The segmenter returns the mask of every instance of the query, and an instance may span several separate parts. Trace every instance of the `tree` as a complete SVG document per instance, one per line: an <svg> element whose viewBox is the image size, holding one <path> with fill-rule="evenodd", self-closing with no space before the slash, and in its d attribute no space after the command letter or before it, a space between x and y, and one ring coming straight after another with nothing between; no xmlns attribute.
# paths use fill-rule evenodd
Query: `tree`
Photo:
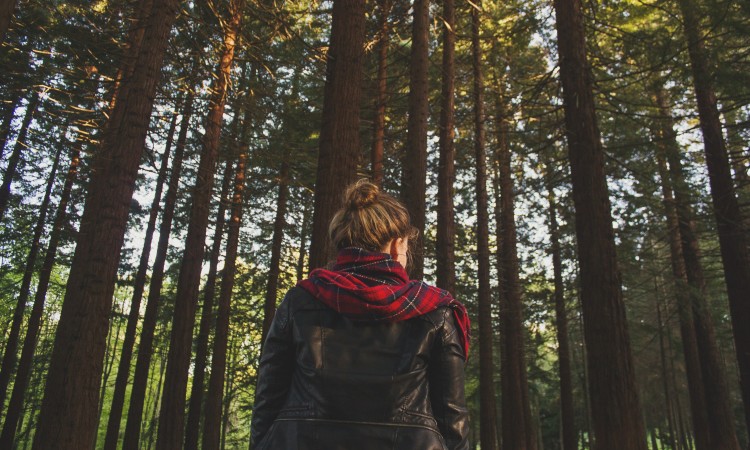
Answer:
<svg viewBox="0 0 750 450"><path fill-rule="evenodd" d="M410 242L411 260L409 274L412 278L422 279L424 270L424 241L426 200L427 148L428 96L429 87L428 76L429 58L429 0L414 0L413 5L413 15L409 87L409 101L408 124L401 183L401 197L410 215L411 223L421 234L414 241Z"/></svg>
<svg viewBox="0 0 750 450"><path fill-rule="evenodd" d="M604 168L604 154L595 114L590 71L587 61L581 5L579 0L555 0L557 40L568 150L571 169L580 270L581 298L584 321L584 335L586 343L595 449L646 450L646 435L637 391L622 294L621 280L616 257L610 204Z"/></svg>
<svg viewBox="0 0 750 450"><path fill-rule="evenodd" d="M105 129L102 144L93 163L94 167L70 273L53 349L48 378L55 381L47 384L32 448L84 449L92 447L98 400L98 391L105 345L107 318L110 312L116 273L131 199L146 134L169 32L176 16L178 0L164 0L155 6L145 28L143 47L138 51L134 76L124 81L118 94L118 101Z"/></svg>
<svg viewBox="0 0 750 450"><path fill-rule="evenodd" d="M325 266L331 255L327 233L329 222L340 205L345 187L355 181L359 154L359 121L362 69L364 56L365 0L334 0L333 5L330 43L326 59L327 63L317 170L316 176L312 234L309 261L310 269Z"/></svg>

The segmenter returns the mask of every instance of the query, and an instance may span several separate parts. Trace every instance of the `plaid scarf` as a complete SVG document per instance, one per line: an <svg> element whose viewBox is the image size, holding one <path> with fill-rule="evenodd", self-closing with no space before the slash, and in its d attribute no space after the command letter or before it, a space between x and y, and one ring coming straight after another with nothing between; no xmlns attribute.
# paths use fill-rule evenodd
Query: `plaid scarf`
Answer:
<svg viewBox="0 0 750 450"><path fill-rule="evenodd" d="M451 308L461 332L464 354L468 359L470 323L466 308L446 291L416 280L410 280L402 265L385 253L371 252L357 248L346 248L339 252L337 261L332 270L316 269L311 272L309 278L297 284L324 304L351 319L359 321L379 321L398 322L426 314L441 306L447 306Z"/></svg>

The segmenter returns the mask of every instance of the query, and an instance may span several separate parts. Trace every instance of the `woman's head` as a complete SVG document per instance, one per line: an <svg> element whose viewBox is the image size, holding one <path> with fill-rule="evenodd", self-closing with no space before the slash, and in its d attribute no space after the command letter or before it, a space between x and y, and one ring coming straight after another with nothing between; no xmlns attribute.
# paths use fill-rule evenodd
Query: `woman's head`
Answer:
<svg viewBox="0 0 750 450"><path fill-rule="evenodd" d="M402 203L387 193L379 189L377 185L363 179L347 187L344 196L343 207L334 215L329 227L329 233L332 243L336 249L342 249L348 247L357 247L372 251L383 251L393 240L402 239L415 239L418 234L417 230L411 226L408 212Z"/></svg>

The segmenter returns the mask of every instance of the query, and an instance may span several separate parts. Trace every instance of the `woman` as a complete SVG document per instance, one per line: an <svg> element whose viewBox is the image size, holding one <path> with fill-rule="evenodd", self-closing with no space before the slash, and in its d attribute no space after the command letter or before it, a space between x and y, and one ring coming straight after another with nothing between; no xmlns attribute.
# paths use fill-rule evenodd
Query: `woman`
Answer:
<svg viewBox="0 0 750 450"><path fill-rule="evenodd" d="M329 227L331 241L340 252L333 270L318 269L288 292L276 313L263 348L251 429L254 450L351 450L441 450L468 449L468 416L464 396L464 367L469 341L469 323L465 308L447 292L418 281L409 281L405 268L408 258L408 242L417 235L402 204L373 184L363 180L347 188L343 208L336 213Z"/></svg>

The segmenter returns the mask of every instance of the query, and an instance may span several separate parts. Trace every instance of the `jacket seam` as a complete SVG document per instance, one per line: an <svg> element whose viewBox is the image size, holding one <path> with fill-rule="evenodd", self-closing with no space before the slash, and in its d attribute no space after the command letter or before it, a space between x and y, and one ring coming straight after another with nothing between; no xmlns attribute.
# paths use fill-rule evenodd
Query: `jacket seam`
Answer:
<svg viewBox="0 0 750 450"><path fill-rule="evenodd" d="M355 421L331 419L311 418L277 418L276 421L296 421L317 422L321 422L341 424L372 425L370 426L399 427L403 427L427 429L441 435L438 429L424 425L417 424L401 423L374 422L366 421Z"/></svg>

